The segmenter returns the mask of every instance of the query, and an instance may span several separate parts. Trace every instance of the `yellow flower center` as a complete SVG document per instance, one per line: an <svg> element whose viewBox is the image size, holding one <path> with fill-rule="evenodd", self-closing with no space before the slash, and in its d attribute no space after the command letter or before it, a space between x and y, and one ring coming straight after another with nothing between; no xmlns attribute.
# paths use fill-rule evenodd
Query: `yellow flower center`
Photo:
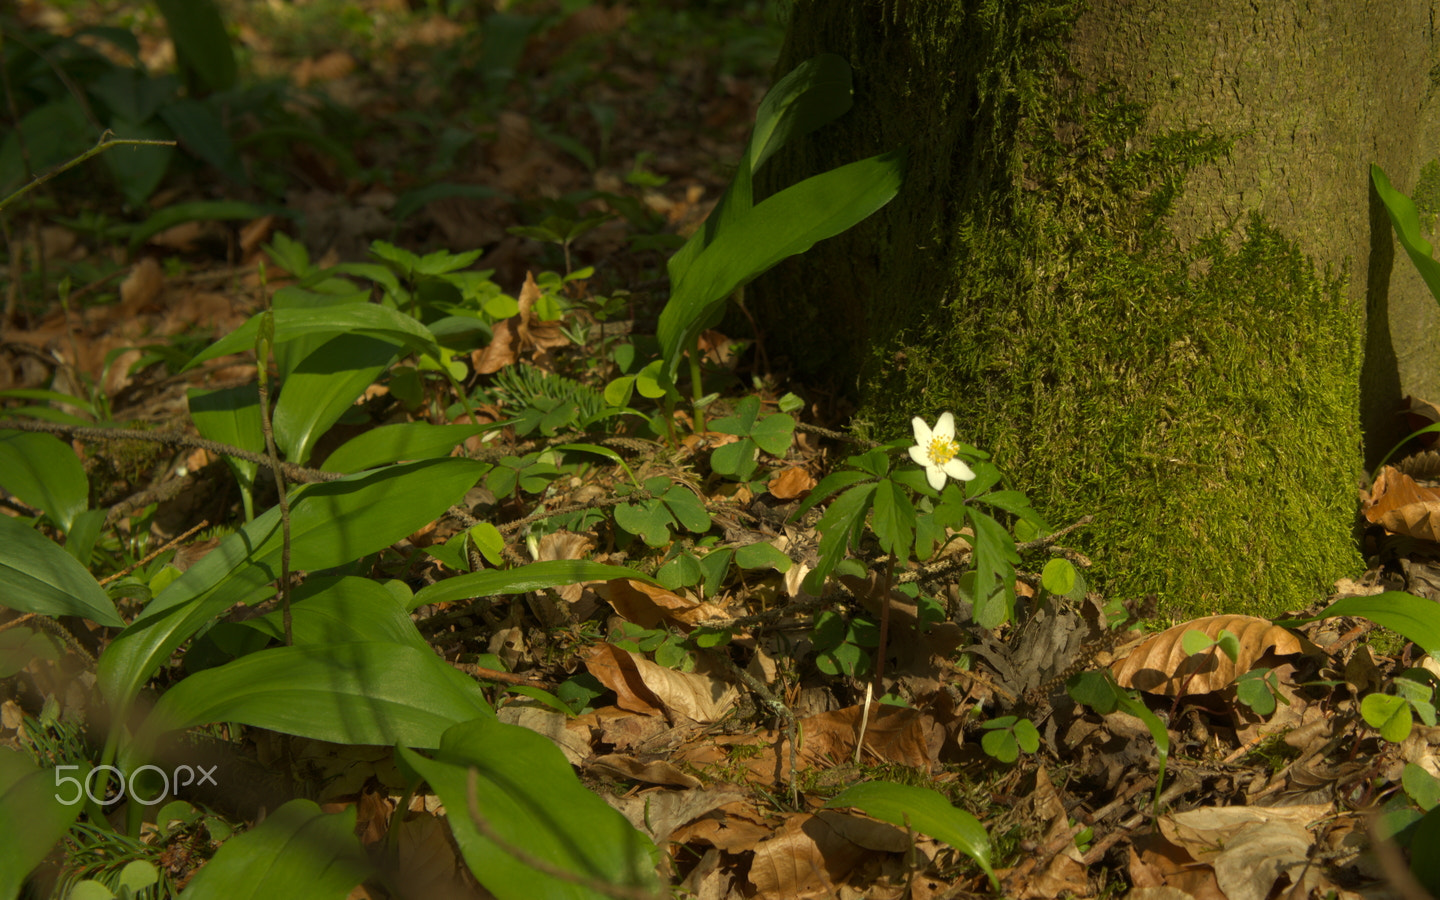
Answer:
<svg viewBox="0 0 1440 900"><path fill-rule="evenodd" d="M928 449L928 456L935 465L942 467L957 456L959 449L958 444L952 439L937 436L931 439Z"/></svg>

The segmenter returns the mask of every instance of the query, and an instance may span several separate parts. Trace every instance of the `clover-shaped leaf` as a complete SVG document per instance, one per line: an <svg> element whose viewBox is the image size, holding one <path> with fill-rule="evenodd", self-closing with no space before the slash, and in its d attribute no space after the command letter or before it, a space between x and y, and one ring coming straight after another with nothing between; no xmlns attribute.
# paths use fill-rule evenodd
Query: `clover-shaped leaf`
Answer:
<svg viewBox="0 0 1440 900"><path fill-rule="evenodd" d="M641 537L648 546L663 547L671 538L670 527L677 524L691 532L702 533L710 528L711 519L700 499L683 485L673 483L663 475L645 480L645 488L653 496L646 500L618 505L615 509L615 522L626 531Z"/></svg>
<svg viewBox="0 0 1440 900"><path fill-rule="evenodd" d="M717 432L739 436L741 440L720 447L712 454L711 465L717 473L747 481L755 471L757 451L762 449L774 456L782 456L789 450L795 427L795 420L786 413L778 413L759 418L760 402L757 397L747 396L737 404L735 415L722 418L711 423L711 429Z"/></svg>

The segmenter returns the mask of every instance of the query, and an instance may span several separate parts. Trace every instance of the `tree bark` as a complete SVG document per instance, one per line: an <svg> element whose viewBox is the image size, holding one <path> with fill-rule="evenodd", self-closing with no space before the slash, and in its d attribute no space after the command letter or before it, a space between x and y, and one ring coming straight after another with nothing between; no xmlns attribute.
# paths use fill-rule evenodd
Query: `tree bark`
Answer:
<svg viewBox="0 0 1440 900"><path fill-rule="evenodd" d="M1371 460L1404 432L1394 412L1402 387L1435 397L1436 305L1404 258L1395 266L1389 223L1369 187L1368 165L1379 162L1399 189L1411 190L1437 142L1434 5L1322 0L1188 2L1184 0L1014 0L1000 4L979 0L796 0L777 75L822 51L847 57L855 70L855 107L845 117L775 156L757 176L766 193L837 164L903 146L910 158L902 194L878 215L757 281L747 297L771 356L786 356L801 372L830 374L858 399L857 423L886 438L904 432L910 417L954 409L966 440L989 449L1056 524L1092 512L1098 518L1085 543L1107 588L1121 596L1158 591L1173 608L1277 611L1314 602L1333 579L1359 569L1353 536L1356 480L1362 465L1361 393Z"/></svg>

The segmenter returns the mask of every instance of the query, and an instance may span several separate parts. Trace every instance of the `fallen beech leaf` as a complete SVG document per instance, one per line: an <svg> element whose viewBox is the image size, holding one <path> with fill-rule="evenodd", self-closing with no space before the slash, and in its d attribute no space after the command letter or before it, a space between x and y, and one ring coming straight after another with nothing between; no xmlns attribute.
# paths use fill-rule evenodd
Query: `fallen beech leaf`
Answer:
<svg viewBox="0 0 1440 900"><path fill-rule="evenodd" d="M1120 686L1173 696L1182 691L1187 694L1202 694L1221 689L1233 682L1236 676L1254 668L1254 663L1271 650L1281 655L1305 652L1305 646L1297 636L1265 619L1238 615L1222 615L1198 619L1175 626L1144 641L1128 655L1110 666ZM1182 646L1183 636L1190 631L1198 631L1216 639L1222 630L1228 630L1239 639L1239 652L1234 663L1218 647L1189 656Z"/></svg>
<svg viewBox="0 0 1440 900"><path fill-rule="evenodd" d="M679 829L689 830L698 822L709 822L724 828L725 814L719 810L730 805L741 806L744 795L733 789L706 789L681 790L650 789L620 797L607 793L601 793L602 798L626 817L637 830L647 833L658 846L663 846L668 841L685 842L672 837ZM761 838L769 834L770 829L761 825L740 848L748 850ZM763 822L757 815L756 822Z"/></svg>
<svg viewBox="0 0 1440 900"><path fill-rule="evenodd" d="M803 898L835 895L835 889L868 852L835 832L826 821L814 815L801 813L789 816L782 827L755 847L749 878L758 898Z"/></svg>
<svg viewBox="0 0 1440 900"><path fill-rule="evenodd" d="M816 484L815 480L803 467L789 467L768 482L767 487L770 493L778 499L785 500L795 499L811 490Z"/></svg>
<svg viewBox="0 0 1440 900"><path fill-rule="evenodd" d="M661 587L632 579L614 579L595 587L596 594L611 604L621 617L644 628L654 628L663 622L687 631L700 622L725 617L725 610L714 603L692 600L675 594Z"/></svg>
<svg viewBox="0 0 1440 900"><path fill-rule="evenodd" d="M1398 534L1434 542L1440 542L1440 500L1429 500L1422 502L1414 502L1388 512L1380 518L1379 523L1388 531Z"/></svg>
<svg viewBox="0 0 1440 900"><path fill-rule="evenodd" d="M591 760L587 768L591 773L613 778L643 782L649 784L694 789L702 787L702 782L697 778L682 771L672 763L662 759L643 761L627 754L607 754Z"/></svg>
<svg viewBox="0 0 1440 900"><path fill-rule="evenodd" d="M1265 900L1283 875L1296 885L1300 872L1306 868L1311 840L1306 826L1333 815L1333 809L1328 803L1285 807L1210 807L1161 816L1160 831L1170 841L1184 848L1196 859L1214 866L1216 880L1228 900Z"/></svg>
<svg viewBox="0 0 1440 900"><path fill-rule="evenodd" d="M764 818L748 800L737 797L709 811L676 829L669 838L677 844L696 842L705 843L724 851L736 853L753 849L762 839L770 835L772 830Z"/></svg>
<svg viewBox="0 0 1440 900"><path fill-rule="evenodd" d="M1383 520L1393 512L1418 504L1440 500L1440 490L1421 486L1410 476L1390 466L1386 466L1376 479L1363 503L1363 511L1367 521L1384 525Z"/></svg>
<svg viewBox="0 0 1440 900"><path fill-rule="evenodd" d="M519 309L516 315L495 324L491 343L485 349L472 352L472 363L479 374L491 374L515 362L521 352L531 351L533 360L543 359L551 348L567 345L569 341L561 331L558 321L541 321L533 310L534 303L541 298L541 293L532 273L527 272L525 283L517 300Z"/></svg>
<svg viewBox="0 0 1440 900"><path fill-rule="evenodd" d="M739 698L738 690L732 685L704 672L703 659L695 672L683 673L656 664L644 658L607 643L595 645L585 659L586 666L595 677L617 694L617 706L637 712L658 711L662 710L682 715L702 724L712 722L722 717Z"/></svg>

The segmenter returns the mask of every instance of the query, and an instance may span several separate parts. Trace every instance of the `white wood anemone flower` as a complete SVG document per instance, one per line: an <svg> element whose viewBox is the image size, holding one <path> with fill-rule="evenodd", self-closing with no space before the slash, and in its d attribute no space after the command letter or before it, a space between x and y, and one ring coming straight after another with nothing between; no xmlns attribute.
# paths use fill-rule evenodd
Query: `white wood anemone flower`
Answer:
<svg viewBox="0 0 1440 900"><path fill-rule="evenodd" d="M940 490L944 485L947 477L962 481L972 480L977 476L964 461L958 458L959 446L955 439L955 426L953 413L945 412L939 418L933 430L918 416L911 421L917 446L908 448L910 457L925 469L928 483L934 490Z"/></svg>

